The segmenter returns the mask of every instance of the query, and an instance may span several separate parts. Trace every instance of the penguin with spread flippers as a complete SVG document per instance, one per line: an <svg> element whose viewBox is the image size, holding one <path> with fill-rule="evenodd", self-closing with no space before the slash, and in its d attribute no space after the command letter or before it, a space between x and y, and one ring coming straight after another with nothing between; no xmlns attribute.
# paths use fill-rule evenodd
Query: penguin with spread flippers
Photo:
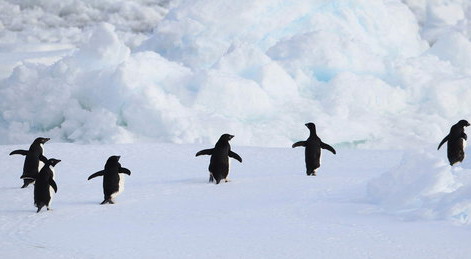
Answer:
<svg viewBox="0 0 471 259"><path fill-rule="evenodd" d="M34 183L36 176L43 166L47 161L47 160L43 155L44 150L43 145L51 139L40 137L35 139L28 150L16 150L11 152L10 155L18 154L20 155L24 155L25 159L23 169L23 173L21 177L23 179L24 183L21 188L26 188L29 184Z"/></svg>
<svg viewBox="0 0 471 259"><path fill-rule="evenodd" d="M50 210L50 205L52 201L53 195L55 193L57 193L57 185L53 178L54 174L54 169L55 165L61 161L57 159L52 158L52 159L47 160L45 164L40 171L34 178L35 182L34 187L34 204L37 208L37 214L45 205L47 208L47 210ZM30 176L22 176L22 178L30 178Z"/></svg>
<svg viewBox="0 0 471 259"><path fill-rule="evenodd" d="M110 156L106 162L104 170L99 171L89 176L88 180L98 176L103 176L103 184L104 200L101 204L109 203L110 204L114 204L114 198L123 191L124 187L124 177L122 174L132 175L131 174L130 170L121 166L119 162L120 156Z"/></svg>
<svg viewBox="0 0 471 259"><path fill-rule="evenodd" d="M464 150L466 146L467 136L464 131L464 127L470 126L470 123L465 120L460 120L459 122L452 126L449 133L440 143L437 150L446 142L448 142L447 147L447 155L449 162L451 166L455 165L455 164L463 161L465 157L465 153Z"/></svg>
<svg viewBox="0 0 471 259"><path fill-rule="evenodd" d="M230 168L229 157L237 160L242 163L242 158L236 153L232 151L229 142L234 136L229 134L223 134L219 139L216 144L214 148L202 150L196 153L196 156L205 155L211 155L209 169L210 175L209 182L215 181L218 185L222 179L226 181L224 182L228 182L227 176L228 176Z"/></svg>
<svg viewBox="0 0 471 259"><path fill-rule="evenodd" d="M306 174L314 176L316 175L316 170L320 167L321 161L321 149L325 149L330 151L334 154L336 154L335 149L329 145L321 141L321 140L317 135L316 131L316 127L314 123L306 123L305 126L309 129L310 133L309 138L305 141L300 141L293 144L292 148L303 146L301 147L305 147L305 154Z"/></svg>

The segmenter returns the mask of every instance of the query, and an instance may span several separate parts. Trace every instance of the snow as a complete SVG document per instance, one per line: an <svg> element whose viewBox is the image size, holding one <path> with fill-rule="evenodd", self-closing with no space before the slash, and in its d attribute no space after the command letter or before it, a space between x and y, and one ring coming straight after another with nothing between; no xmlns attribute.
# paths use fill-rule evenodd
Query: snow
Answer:
<svg viewBox="0 0 471 259"><path fill-rule="evenodd" d="M469 221L454 220L454 216L445 212L460 212L463 218L469 215L469 179L464 172L468 171L469 165L463 165L463 169L450 170L445 165L443 153L434 151L434 155L400 151L338 149L338 154L324 153L322 166L315 177L305 176L303 149L286 148L263 148L238 146L238 135L232 141L232 149L244 158L243 163L231 163L230 183L212 184L207 182L209 157L195 158L195 152L207 147L202 145L150 144L88 145L48 143L46 156L63 159L55 168L58 191L49 211L44 210L37 214L33 204L33 188L20 189L22 158L7 155L12 150L23 146L0 146L1 162L4 167L3 179L0 183L0 230L0 257L5 258L22 258L27 255L39 258L53 257L78 258L126 258L131 256L145 258L203 258L258 258L262 257L289 258L465 258L471 251L467 244L469 233ZM101 179L87 182L88 175L102 169L109 155L121 155L120 163L133 173L127 176L125 190L117 197L115 205L99 205L103 198ZM436 218L422 218L415 212L391 213L390 202L404 210L423 210L422 206L410 202L414 193L420 193L417 200L429 199L428 210L445 216ZM415 177L410 170L416 169L412 160L423 159L428 165ZM377 193L372 186L383 187L384 194ZM404 218L404 214L418 216ZM402 168L403 172L399 174L397 168Z"/></svg>
<svg viewBox="0 0 471 259"><path fill-rule="evenodd" d="M87 143L143 143L150 141L177 143L213 143L222 132L231 131L240 136L242 145L280 147L289 145L302 134L302 124L312 120L325 130L324 134L334 145L364 148L408 148L433 144L445 134L452 123L469 116L471 72L470 67L471 43L467 27L470 11L467 1L320 1L243 1L234 6L228 1L199 0L195 1L59 1L54 5L47 1L31 2L4 0L0 2L14 12L2 15L3 38L0 55L5 57L0 64L0 144L26 143L25 139L41 134L66 142ZM432 39L427 37L432 30L436 36Z"/></svg>
<svg viewBox="0 0 471 259"><path fill-rule="evenodd" d="M468 245L471 205L471 165L469 159L451 168L446 160L446 148L436 151L439 142L456 122L471 116L471 6L468 0L327 0L237 1L193 0L44 0L36 1L0 0L0 161L4 169L0 192L0 258L49 257L84 258L138 257L151 258L221 258L466 258L471 252ZM31 188L19 189L22 158L7 156L12 149L25 148L38 136L50 137L46 155L63 160L56 167L56 181L59 187L50 211L35 213ZM242 156L244 163L232 163L230 182L218 185L208 184L208 159L194 159L195 152L214 144L222 133L235 134L233 150ZM122 155L121 163L133 172L126 180L126 190L116 198L117 205L101 206L102 194L100 181L85 181L89 174L101 170L109 155ZM334 146L339 154L324 153L322 167L315 178L305 176L303 149L289 149L293 142L307 138L306 122L315 122L321 140Z"/></svg>

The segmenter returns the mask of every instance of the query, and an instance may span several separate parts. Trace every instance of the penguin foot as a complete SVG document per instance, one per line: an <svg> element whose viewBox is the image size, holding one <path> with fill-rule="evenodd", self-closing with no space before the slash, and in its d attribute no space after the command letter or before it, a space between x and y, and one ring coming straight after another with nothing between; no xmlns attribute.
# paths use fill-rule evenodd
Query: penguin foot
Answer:
<svg viewBox="0 0 471 259"><path fill-rule="evenodd" d="M231 182L231 180L226 178L225 180L226 184L227 182Z"/></svg>
<svg viewBox="0 0 471 259"><path fill-rule="evenodd" d="M106 199L100 204L103 205L108 203L109 204L114 204L114 202L110 199Z"/></svg>

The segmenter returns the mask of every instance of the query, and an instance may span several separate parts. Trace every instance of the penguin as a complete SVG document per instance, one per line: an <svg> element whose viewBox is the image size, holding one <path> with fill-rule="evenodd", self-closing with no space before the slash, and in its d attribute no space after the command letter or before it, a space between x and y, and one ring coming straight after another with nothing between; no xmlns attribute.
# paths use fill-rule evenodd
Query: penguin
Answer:
<svg viewBox="0 0 471 259"><path fill-rule="evenodd" d="M225 182L229 182L227 178L230 168L229 157L233 158L242 163L242 158L236 153L232 151L229 142L234 136L229 134L223 134L216 143L214 148L202 150L197 152L195 156L206 155L211 155L209 169L210 175L209 182L216 182L216 184L219 184L221 180L225 179Z"/></svg>
<svg viewBox="0 0 471 259"><path fill-rule="evenodd" d="M37 208L37 214L42 208L42 207L46 206L47 210L50 210L50 206L54 193L57 193L57 185L53 178L54 174L54 166L62 160L52 158L47 160L45 164L37 175L33 176L35 181L34 188L34 204ZM27 179L31 178L31 176L22 176L23 179Z"/></svg>
<svg viewBox="0 0 471 259"><path fill-rule="evenodd" d="M21 188L25 188L32 183L34 183L36 176L40 170L47 161L46 157L43 156L44 149L43 145L51 139L40 137L35 139L28 150L18 150L12 151L9 155L17 154L26 156L25 159L23 169L23 173L21 177L19 177L23 179L24 183Z"/></svg>
<svg viewBox="0 0 471 259"><path fill-rule="evenodd" d="M465 157L464 148L465 150L466 144L467 136L464 131L464 127L470 126L470 123L465 120L460 120L459 122L452 126L449 133L440 143L437 149L438 151L444 143L448 141L447 150L447 155L450 165L452 166L459 162L463 161Z"/></svg>
<svg viewBox="0 0 471 259"><path fill-rule="evenodd" d="M99 171L89 176L88 180L98 176L103 176L103 184L104 200L101 204L109 203L110 204L114 204L114 199L117 195L123 191L124 187L124 176L119 174L124 174L131 175L130 170L121 166L119 162L120 156L110 156L107 161L105 165L104 170Z"/></svg>
<svg viewBox="0 0 471 259"><path fill-rule="evenodd" d="M321 141L321 139L317 136L316 131L316 127L314 123L311 122L304 125L310 130L310 135L306 141L300 141L293 144L292 147L293 148L302 146L305 147L305 155L306 173L309 177L311 175L316 177L316 169L320 168L321 153L321 149L325 149L328 150L334 154L336 154L335 149L329 145Z"/></svg>

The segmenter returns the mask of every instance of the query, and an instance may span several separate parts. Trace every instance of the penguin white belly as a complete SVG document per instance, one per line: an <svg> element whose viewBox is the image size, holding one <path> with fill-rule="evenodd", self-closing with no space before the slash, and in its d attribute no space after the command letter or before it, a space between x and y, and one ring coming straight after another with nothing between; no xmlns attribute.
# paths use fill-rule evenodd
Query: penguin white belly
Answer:
<svg viewBox="0 0 471 259"><path fill-rule="evenodd" d="M113 199L118 195L124 190L124 185L125 177L120 174L118 174L119 180L119 182L118 191L113 193L112 195L111 193L111 198Z"/></svg>
<svg viewBox="0 0 471 259"><path fill-rule="evenodd" d="M49 188L50 200L48 206L51 204L55 193L53 188L50 185ZM52 174L52 179L55 180L54 177L55 173L54 171L54 167L50 166L50 167Z"/></svg>
<svg viewBox="0 0 471 259"><path fill-rule="evenodd" d="M461 138L462 142L463 150L465 150L467 145L467 141L463 138Z"/></svg>

